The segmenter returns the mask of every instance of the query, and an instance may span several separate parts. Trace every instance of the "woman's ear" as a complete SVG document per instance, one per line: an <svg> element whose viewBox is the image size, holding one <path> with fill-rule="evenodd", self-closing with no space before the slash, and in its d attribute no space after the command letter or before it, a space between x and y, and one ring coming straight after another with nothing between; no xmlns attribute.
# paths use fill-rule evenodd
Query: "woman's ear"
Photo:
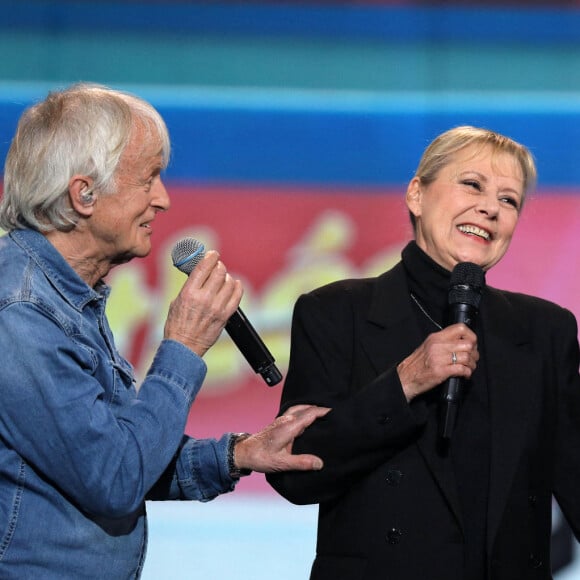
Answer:
<svg viewBox="0 0 580 580"><path fill-rule="evenodd" d="M409 182L407 189L406 196L406 204L410 212L416 217L421 216L421 205L422 195L420 178L416 176Z"/></svg>
<svg viewBox="0 0 580 580"><path fill-rule="evenodd" d="M74 175L69 181L69 195L71 206L79 215L86 217L92 215L95 201L96 201L96 195L93 189L93 179L90 177L82 175Z"/></svg>

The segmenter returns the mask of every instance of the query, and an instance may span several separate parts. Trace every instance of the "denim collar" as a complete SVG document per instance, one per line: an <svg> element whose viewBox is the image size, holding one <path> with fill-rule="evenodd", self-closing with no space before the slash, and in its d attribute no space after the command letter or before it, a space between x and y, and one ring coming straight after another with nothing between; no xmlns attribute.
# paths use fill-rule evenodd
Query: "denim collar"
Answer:
<svg viewBox="0 0 580 580"><path fill-rule="evenodd" d="M30 257L38 266L47 278L67 302L76 309L80 311L89 303L107 298L111 289L102 281L99 282L95 288L90 287L66 261L60 253L48 240L42 233L31 229L12 230L9 235Z"/></svg>

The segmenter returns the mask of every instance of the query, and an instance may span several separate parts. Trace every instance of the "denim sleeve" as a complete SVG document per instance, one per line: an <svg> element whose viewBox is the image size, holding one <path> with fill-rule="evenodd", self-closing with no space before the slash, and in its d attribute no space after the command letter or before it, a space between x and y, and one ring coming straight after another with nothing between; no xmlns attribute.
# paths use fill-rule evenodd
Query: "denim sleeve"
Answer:
<svg viewBox="0 0 580 580"><path fill-rule="evenodd" d="M0 369L0 434L5 454L16 454L84 511L101 517L122 517L139 509L147 493L160 478L180 447L190 407L205 377L206 369L204 361L180 343L169 340L162 341L147 375L137 393L130 368L122 365L114 348L94 347L99 337L87 337L93 327L74 327L57 311L51 311L31 302L16 302L0 310L0 351L2 358ZM202 445L201 452L191 451L190 463L203 466L209 455L219 456L219 443L215 451ZM210 467L208 479L213 477ZM203 481L202 486L212 487Z"/></svg>
<svg viewBox="0 0 580 580"><path fill-rule="evenodd" d="M156 500L196 500L204 502L209 501L221 494L233 491L238 480L230 478L227 462L227 451L230 440L233 434L227 432L218 439L197 439L184 436L180 450L165 473L148 495L147 499Z"/></svg>

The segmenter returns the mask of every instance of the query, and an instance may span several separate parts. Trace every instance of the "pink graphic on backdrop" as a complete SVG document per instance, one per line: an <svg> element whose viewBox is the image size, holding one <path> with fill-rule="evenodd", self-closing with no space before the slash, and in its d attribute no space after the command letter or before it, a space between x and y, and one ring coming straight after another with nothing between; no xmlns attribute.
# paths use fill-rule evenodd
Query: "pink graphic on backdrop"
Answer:
<svg viewBox="0 0 580 580"><path fill-rule="evenodd" d="M166 307L183 282L182 275L171 266L169 256L175 240L192 235L218 251L230 272L244 281L245 293L242 307L274 355L283 375L287 368L292 307L299 294L336 279L377 275L399 260L401 250L412 236L402 191L335 190L256 187L189 187L169 186L173 208L155 221L152 255L144 261L135 261L118 269L111 281L114 289L111 299L112 324L120 346L132 360L139 372L143 372L158 341ZM487 276L488 285L538 295L564 305L580 316L580 252L576 238L580 221L580 195L539 194L526 206L508 254ZM196 437L218 437L225 431L257 431L276 416L282 385L270 388L253 372L225 334L206 357L209 370L206 382L191 412L186 431ZM273 493L259 473L241 481L239 490L251 492Z"/></svg>

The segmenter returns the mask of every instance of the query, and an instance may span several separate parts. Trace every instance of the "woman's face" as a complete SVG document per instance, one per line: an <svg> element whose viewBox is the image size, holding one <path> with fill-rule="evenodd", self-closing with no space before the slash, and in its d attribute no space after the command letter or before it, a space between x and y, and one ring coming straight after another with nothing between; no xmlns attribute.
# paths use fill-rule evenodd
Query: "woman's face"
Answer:
<svg viewBox="0 0 580 580"><path fill-rule="evenodd" d="M416 176L408 186L406 201L409 208L416 218L416 242L431 258L450 271L460 262L472 262L487 270L497 263L507 251L518 220L524 194L523 172L515 157L505 153L495 153L490 146L483 147L472 145L458 152L429 185L422 185Z"/></svg>

